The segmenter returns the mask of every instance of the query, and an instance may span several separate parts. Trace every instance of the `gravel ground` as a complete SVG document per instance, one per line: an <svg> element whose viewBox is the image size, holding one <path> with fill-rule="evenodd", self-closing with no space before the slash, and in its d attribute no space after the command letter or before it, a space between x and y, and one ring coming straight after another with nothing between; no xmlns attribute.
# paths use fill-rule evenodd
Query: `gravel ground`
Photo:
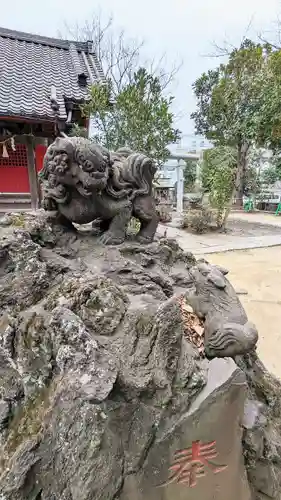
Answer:
<svg viewBox="0 0 281 500"><path fill-rule="evenodd" d="M240 299L246 309L249 319L255 323L259 331L259 336L258 351L261 358L268 369L277 376L281 378L281 296L280 288L281 277L281 247L273 247L269 248L264 248L240 251L212 254L204 256L210 263L219 264L230 270L229 278L238 292L248 291L247 295L240 295Z"/></svg>
<svg viewBox="0 0 281 500"><path fill-rule="evenodd" d="M227 226L227 232L226 234L245 237L246 236L261 236L281 234L281 225L277 225L275 226L270 224L246 221L243 220L229 219Z"/></svg>

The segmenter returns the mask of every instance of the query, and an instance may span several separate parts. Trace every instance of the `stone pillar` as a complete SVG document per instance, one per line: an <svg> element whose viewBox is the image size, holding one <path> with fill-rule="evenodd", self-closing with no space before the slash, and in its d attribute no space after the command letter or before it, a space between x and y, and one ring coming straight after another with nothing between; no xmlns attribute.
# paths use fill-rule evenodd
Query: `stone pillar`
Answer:
<svg viewBox="0 0 281 500"><path fill-rule="evenodd" d="M39 190L39 186L36 168L35 159L34 145L34 141L32 136L27 136L26 141L28 161L28 170L29 180L31 199L31 206L32 210L38 210L40 202Z"/></svg>
<svg viewBox="0 0 281 500"><path fill-rule="evenodd" d="M203 151L200 151L200 157L197 163L196 168L196 175L195 186L197 190L200 190L202 186L201 175L201 168L203 160Z"/></svg>
<svg viewBox="0 0 281 500"><path fill-rule="evenodd" d="M184 160L180 159L182 160L178 160L177 171L177 211L178 215L182 215L183 209L183 204L184 184L184 180L183 171L186 165Z"/></svg>

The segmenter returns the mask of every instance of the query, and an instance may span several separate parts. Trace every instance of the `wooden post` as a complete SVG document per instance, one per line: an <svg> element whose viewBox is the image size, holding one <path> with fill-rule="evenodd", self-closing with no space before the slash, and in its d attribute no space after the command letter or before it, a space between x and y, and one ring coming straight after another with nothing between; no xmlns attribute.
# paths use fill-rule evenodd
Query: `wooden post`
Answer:
<svg viewBox="0 0 281 500"><path fill-rule="evenodd" d="M31 198L31 206L32 210L37 210L39 207L39 202L40 198L39 193L39 185L37 175L35 160L34 141L32 136L27 136L26 139L27 150L28 162L28 171L30 188Z"/></svg>

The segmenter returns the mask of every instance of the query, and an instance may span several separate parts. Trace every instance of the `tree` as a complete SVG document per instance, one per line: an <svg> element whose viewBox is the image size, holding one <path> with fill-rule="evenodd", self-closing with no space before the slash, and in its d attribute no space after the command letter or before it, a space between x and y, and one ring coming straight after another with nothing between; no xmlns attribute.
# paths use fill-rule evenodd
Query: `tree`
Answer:
<svg viewBox="0 0 281 500"><path fill-rule="evenodd" d="M281 84L281 50L273 50L269 46L264 49L266 52L264 70L262 76L262 90L260 96L259 120L257 120L258 132L257 141L260 145L265 146L272 150L275 155L279 153L281 148L281 111L280 106Z"/></svg>
<svg viewBox="0 0 281 500"><path fill-rule="evenodd" d="M185 191L189 191L189 190L193 189L196 178L196 175L197 161L192 159L187 159L186 161L185 159L186 166L184 170L184 187Z"/></svg>
<svg viewBox="0 0 281 500"><path fill-rule="evenodd" d="M95 139L112 150L124 145L137 149L152 155L159 164L168 157L167 145L176 141L179 136L179 131L172 126L174 117L170 110L174 98L169 94L169 88L181 65L176 63L169 64L164 53L157 61L153 58L148 60L144 56L144 50L145 46L144 41L128 37L124 31L117 28L112 16L106 19L98 9L83 25L65 26L68 37L80 41L92 41L96 53L102 64L107 83L106 85L93 85L90 91L90 99L87 105L83 108L84 114L92 119L96 131ZM85 133L77 129L73 133L80 135Z"/></svg>
<svg viewBox="0 0 281 500"><path fill-rule="evenodd" d="M271 166L263 172L262 176L262 180L264 183L265 184L269 186L275 183L276 181L281 180L280 174L278 171L275 167L276 166Z"/></svg>
<svg viewBox="0 0 281 500"><path fill-rule="evenodd" d="M271 185L275 183L277 181L281 181L281 159L279 154L278 154L274 156L273 156L268 167L262 172L261 177L262 182L267 185Z"/></svg>
<svg viewBox="0 0 281 500"><path fill-rule="evenodd" d="M133 81L134 75L140 67L145 67L149 74L158 77L162 90L166 90L174 79L181 67L181 63L173 62L171 65L164 54L157 60L153 59L147 60L144 55L144 51L145 45L143 40L139 40L135 38L128 37L124 31L116 26L113 16L105 17L99 9L91 15L90 19L81 24L77 24L73 26L65 25L65 36L59 35L64 38L67 37L79 41L92 41L95 52L102 64L105 75L107 81L110 81L112 98L117 96L123 88Z"/></svg>
<svg viewBox="0 0 281 500"><path fill-rule="evenodd" d="M226 222L230 211L232 199L234 193L235 167L237 161L235 151L232 147L224 146L218 146L204 152L203 163L201 171L203 188L209 192L209 200L212 206L216 211L216 223L218 228L225 228Z"/></svg>
<svg viewBox="0 0 281 500"><path fill-rule="evenodd" d="M236 151L236 162L235 185L237 204L242 205L246 174L248 156L251 145L255 142L265 143L266 137L262 137L262 111L265 99L265 88L264 79L268 72L263 55L263 45L253 43L249 40L245 40L239 49L235 49L231 52L227 64L222 64L217 68L201 75L196 81L193 86L197 102L197 111L191 115L195 122L196 132L204 135L216 145L234 147Z"/></svg>
<svg viewBox="0 0 281 500"><path fill-rule="evenodd" d="M145 153L153 158L159 164L166 160L169 155L168 145L177 141L180 136L179 130L173 127L174 116L170 109L174 97L164 97L162 88L159 78L148 73L145 68L140 68L133 76L130 82L116 95L114 103L110 103L111 86L95 85L91 88L90 100L82 107L85 116L91 116L96 132L95 139L108 148L115 150L123 146Z"/></svg>
<svg viewBox="0 0 281 500"><path fill-rule="evenodd" d="M207 150L204 152L202 170L201 168L202 185L205 192L210 192L211 188L212 178L217 161L213 161L213 158L217 158L220 153L224 158L228 157L228 164L233 170L233 187L234 189L235 175L237 165L236 152L235 148L225 146L223 147L217 147L213 149ZM251 150L249 157L249 163L245 173L244 186L244 192L246 196L256 195L260 192L261 186L261 170L262 166L265 161L260 151L261 150Z"/></svg>

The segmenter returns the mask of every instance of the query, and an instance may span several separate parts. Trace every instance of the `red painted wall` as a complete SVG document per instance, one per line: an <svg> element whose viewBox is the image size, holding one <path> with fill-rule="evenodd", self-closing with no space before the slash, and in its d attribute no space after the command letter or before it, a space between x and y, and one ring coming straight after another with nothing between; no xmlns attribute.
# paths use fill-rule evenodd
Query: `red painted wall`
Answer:
<svg viewBox="0 0 281 500"><path fill-rule="evenodd" d="M0 193L29 193L30 191L28 173L28 163L26 146L22 144L16 144L16 151L12 150L9 144L6 144L7 150L10 158L2 158L2 147L0 147Z"/></svg>
<svg viewBox="0 0 281 500"><path fill-rule="evenodd" d="M21 167L4 167L0 166L0 193L29 193L30 191L29 183L28 174L27 168Z"/></svg>
<svg viewBox="0 0 281 500"><path fill-rule="evenodd" d="M0 193L30 193L28 170L28 162L26 146L22 144L16 144L16 152L12 151L11 147L7 144L7 149L9 154L9 158L2 158L2 150L0 146ZM35 146L35 163L37 172L39 172L43 165L43 160L46 149L46 146L40 145Z"/></svg>
<svg viewBox="0 0 281 500"><path fill-rule="evenodd" d="M47 147L43 145L37 145L35 148L35 155L36 169L38 173L42 168L43 166L43 161L44 157Z"/></svg>

